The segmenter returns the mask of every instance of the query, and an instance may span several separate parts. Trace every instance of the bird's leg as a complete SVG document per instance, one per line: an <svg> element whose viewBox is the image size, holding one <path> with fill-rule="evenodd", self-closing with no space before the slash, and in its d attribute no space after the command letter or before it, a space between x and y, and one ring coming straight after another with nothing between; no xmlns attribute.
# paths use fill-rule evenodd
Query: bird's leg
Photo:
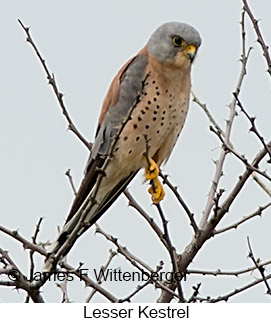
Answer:
<svg viewBox="0 0 271 323"><path fill-rule="evenodd" d="M151 186L148 190L148 191L152 196L152 200L154 204L158 204L164 198L165 194L165 192L161 183L158 178L159 174L159 168L155 161L154 160L150 158L145 156L147 160L148 164L148 165L145 170L145 178L150 181Z"/></svg>

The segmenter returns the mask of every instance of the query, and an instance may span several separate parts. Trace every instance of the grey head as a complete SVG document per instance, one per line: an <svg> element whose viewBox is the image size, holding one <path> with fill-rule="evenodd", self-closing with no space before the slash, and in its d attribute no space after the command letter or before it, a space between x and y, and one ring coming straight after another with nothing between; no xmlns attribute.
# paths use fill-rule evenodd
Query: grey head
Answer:
<svg viewBox="0 0 271 323"><path fill-rule="evenodd" d="M193 27L185 23L175 22L167 22L157 28L151 36L147 44L148 51L152 55L159 61L166 62L171 60L181 51L186 50L190 45L190 49L194 46L195 52L190 57L192 62L198 48L201 44L201 39L200 35L197 30Z"/></svg>

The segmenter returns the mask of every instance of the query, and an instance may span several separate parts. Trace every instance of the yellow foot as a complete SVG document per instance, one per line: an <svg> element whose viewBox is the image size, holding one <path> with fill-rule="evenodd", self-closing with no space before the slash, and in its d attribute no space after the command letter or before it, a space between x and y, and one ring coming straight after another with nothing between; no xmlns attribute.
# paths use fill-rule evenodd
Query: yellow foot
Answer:
<svg viewBox="0 0 271 323"><path fill-rule="evenodd" d="M147 190L152 196L152 200L154 204L158 204L164 198L165 194L165 192L161 183L158 178L159 174L159 168L155 161L153 159L149 159L148 162L148 166L145 171L145 176L147 180L150 180L151 187Z"/></svg>
<svg viewBox="0 0 271 323"><path fill-rule="evenodd" d="M151 181L151 186L148 190L148 191L152 196L152 200L154 204L158 204L161 200L162 201L165 195L165 192L161 183L158 178L156 178Z"/></svg>
<svg viewBox="0 0 271 323"><path fill-rule="evenodd" d="M145 176L147 180L152 180L158 177L159 173L159 169L157 165L153 159L149 159L149 164L145 171Z"/></svg>

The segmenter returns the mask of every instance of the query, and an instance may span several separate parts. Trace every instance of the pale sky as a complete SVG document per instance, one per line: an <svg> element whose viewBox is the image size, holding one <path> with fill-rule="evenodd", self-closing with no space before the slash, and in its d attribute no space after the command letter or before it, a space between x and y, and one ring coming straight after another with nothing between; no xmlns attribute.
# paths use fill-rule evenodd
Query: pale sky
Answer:
<svg viewBox="0 0 271 323"><path fill-rule="evenodd" d="M62 226L73 199L73 194L64 171L70 168L77 188L89 153L73 134L67 130L67 125L51 88L48 84L43 70L17 21L19 17L24 24L31 27L31 33L50 69L55 75L60 91L64 93L66 106L74 122L81 132L89 141L93 140L101 104L111 80L121 66L144 46L152 32L161 24L168 21L181 21L193 25L201 34L202 44L192 70L192 82L193 90L223 128L229 112L227 106L231 102L241 67L239 60L241 51L240 21L242 2L235 0L220 1L148 0L52 1L16 0L0 2L1 71L0 88L0 110L1 116L0 139L1 156L0 169L0 223L10 229L18 229L24 237L31 239L38 219L42 216L44 220L39 237L40 241L55 240L58 226ZM219 139L209 131L210 123L203 112L196 104L191 102L190 109L183 132L169 161L163 168L174 184L179 186L181 194L199 221L205 205L215 169L213 161L218 158L220 151ZM262 217L255 218L238 228L208 241L201 250L189 268L194 269L235 271L251 267L252 263L248 256L247 236L249 236L256 256L264 261L271 259L270 244L271 211L267 210ZM161 259L167 264L165 270L171 270L170 261L163 247L140 215L127 206L127 200L122 195L100 220L99 225L107 232L119 238L119 242L155 269ZM271 98L270 87L270 77L266 72L266 64L251 24L247 18L246 23L248 45L253 47L248 67L248 71L240 97L250 115L257 116L257 126L266 140L270 139ZM81 260L94 280L93 269L98 269L106 262L109 248L115 248L100 235L94 235L93 227L78 241L69 256L68 262L76 267ZM252 281L260 275L255 271L247 276L219 278L215 277L189 276L183 288L187 297L192 294L192 286L202 281L201 297L223 295ZM180 253L193 236L186 214L176 201L170 191L166 188L167 195L162 205L169 222L169 228L173 242ZM220 225L224 227L255 211L259 205L265 204L271 199L250 179L244 190ZM250 161L262 146L253 134L249 133L250 124L240 112L234 123L232 141L241 154L245 154ZM250 1L250 5L260 24L266 42L271 45L271 4L269 0ZM23 251L21 245L0 232L0 247L9 251L11 256L24 273L28 274L28 254ZM129 187L133 195L152 216L160 224L156 210L151 203L141 172ZM228 193L244 170L241 162L231 155L226 162L221 187ZM230 302L270 302L263 283L245 292L232 298ZM107 282L102 285L117 297L125 297L140 283L136 282L123 283ZM91 291L78 282L71 282L68 289L70 300L82 303ZM15 292L7 288L0 288L0 302L23 302L25 292ZM133 302L153 302L161 292L149 287L133 298ZM62 296L59 288L50 283L43 295L46 302L60 302ZM114 258L110 268L120 267L124 271L136 270L125 260L120 256ZM92 301L107 302L105 298L97 293ZM36 256L38 266L36 270L41 270L41 257ZM263 162L263 168L270 172L270 166Z"/></svg>

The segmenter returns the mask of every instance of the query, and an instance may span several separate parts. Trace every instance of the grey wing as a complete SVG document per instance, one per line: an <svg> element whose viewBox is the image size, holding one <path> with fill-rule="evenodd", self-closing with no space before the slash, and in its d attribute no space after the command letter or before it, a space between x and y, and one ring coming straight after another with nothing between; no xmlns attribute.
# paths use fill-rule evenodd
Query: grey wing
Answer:
<svg viewBox="0 0 271 323"><path fill-rule="evenodd" d="M132 59L120 76L120 81L117 104L109 106L106 112L102 122L97 129L96 136L85 171L85 176L81 184L68 216L66 223L70 220L80 207L95 185L98 175L97 168L101 168L110 150L113 141L125 121L128 121L129 116L136 103L138 96L144 85L144 80L146 76L147 57L143 54L141 54ZM127 180L120 183L120 186L115 188L115 192L111 192L105 199L100 211L99 216L108 208L124 189L128 184L135 174L131 174Z"/></svg>

